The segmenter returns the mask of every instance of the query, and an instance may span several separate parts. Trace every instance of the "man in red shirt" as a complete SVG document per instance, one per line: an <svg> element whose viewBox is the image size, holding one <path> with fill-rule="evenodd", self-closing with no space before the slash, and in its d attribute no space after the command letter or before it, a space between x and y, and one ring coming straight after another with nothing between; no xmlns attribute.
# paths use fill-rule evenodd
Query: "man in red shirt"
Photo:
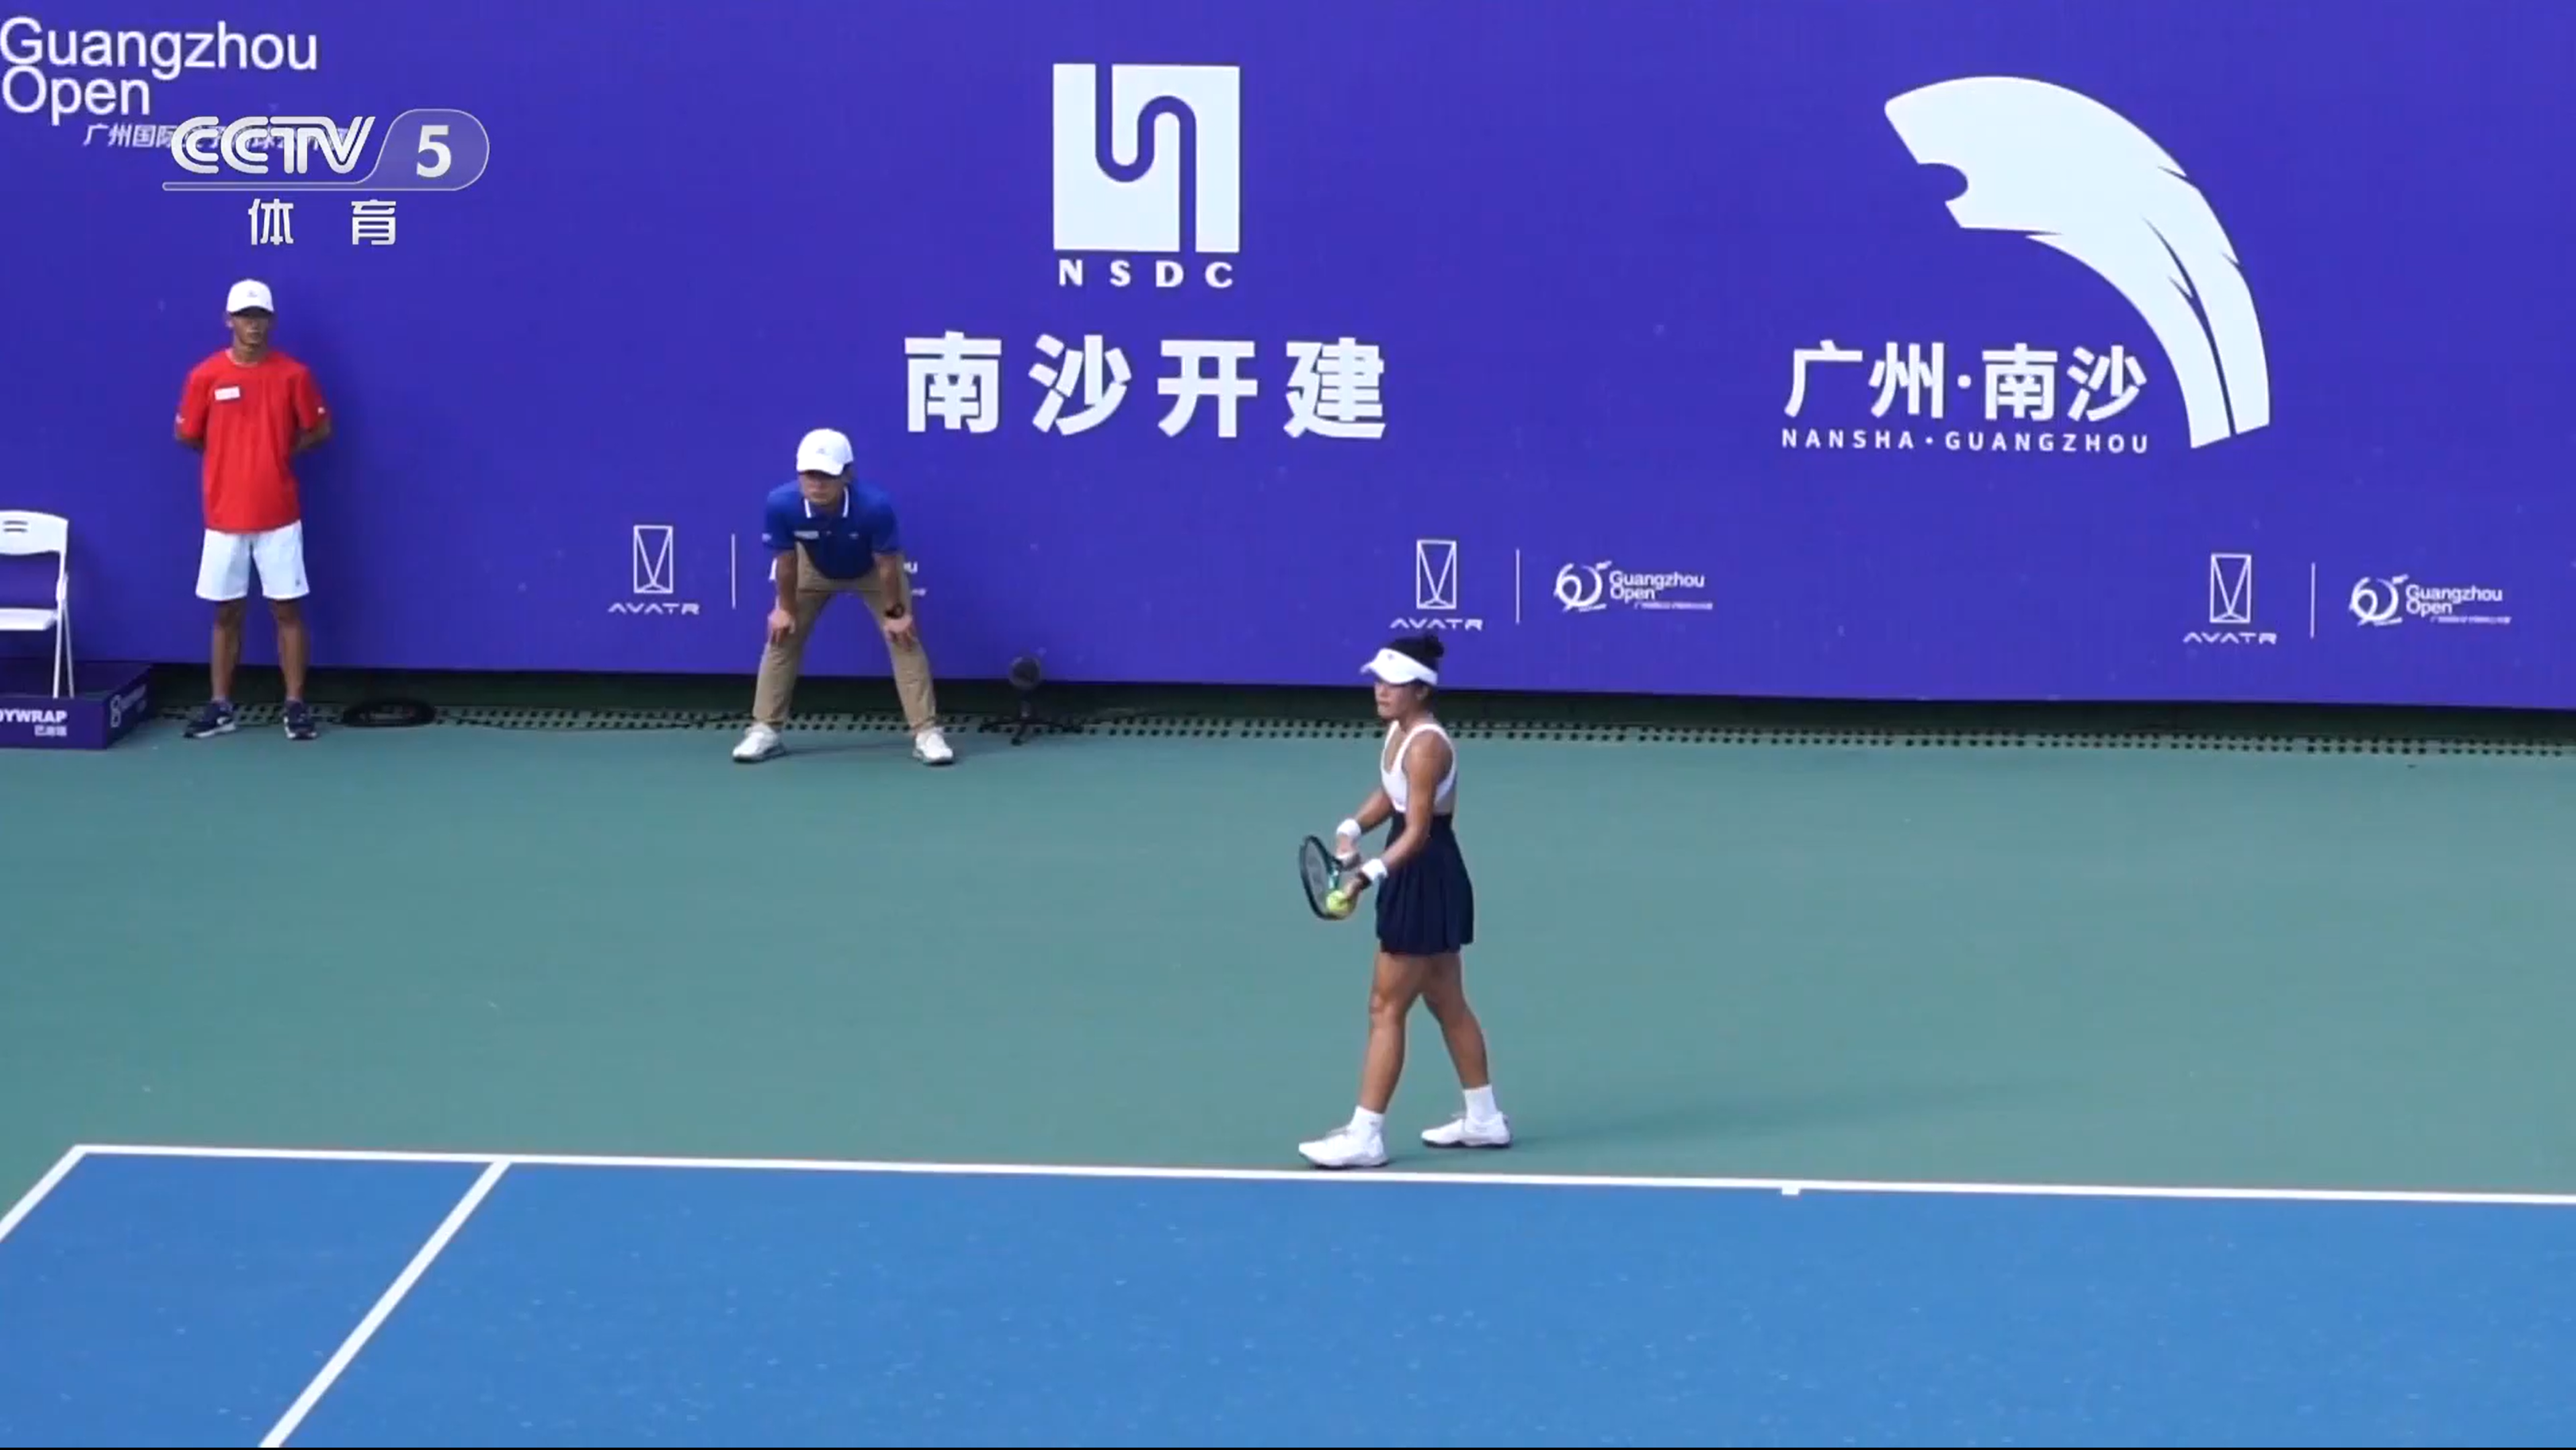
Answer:
<svg viewBox="0 0 2576 1450"><path fill-rule="evenodd" d="M253 564L277 625L280 661L286 684L285 731L292 740L314 738L313 717L303 695L310 649L300 602L309 590L304 566L300 498L291 460L331 436L331 419L312 373L296 359L270 346L274 299L265 283L246 279L233 285L226 305L232 345L197 364L186 379L174 429L177 441L204 454L202 483L205 535L197 594L216 605L212 657L213 697L185 728L189 739L230 733L237 721L230 693L239 656Z"/></svg>

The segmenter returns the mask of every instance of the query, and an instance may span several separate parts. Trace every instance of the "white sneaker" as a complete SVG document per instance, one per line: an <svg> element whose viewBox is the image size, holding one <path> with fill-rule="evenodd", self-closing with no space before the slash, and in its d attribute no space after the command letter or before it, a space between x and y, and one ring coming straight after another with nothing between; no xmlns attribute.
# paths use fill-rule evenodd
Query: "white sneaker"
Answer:
<svg viewBox="0 0 2576 1450"><path fill-rule="evenodd" d="M917 732L913 753L916 759L928 765L943 766L952 763L954 759L954 752L946 742L941 731L935 726Z"/></svg>
<svg viewBox="0 0 2576 1450"><path fill-rule="evenodd" d="M732 752L732 760L747 763L760 761L780 753L783 749L778 730L765 724L755 723L748 730Z"/></svg>
<svg viewBox="0 0 2576 1450"><path fill-rule="evenodd" d="M1337 1169L1378 1167L1389 1161L1381 1134L1346 1123L1323 1137L1300 1145L1300 1153L1317 1167Z"/></svg>
<svg viewBox="0 0 2576 1450"><path fill-rule="evenodd" d="M1429 1146L1447 1148L1507 1148L1512 1140L1508 1116L1499 1113L1490 1119L1476 1120L1462 1113L1445 1124L1423 1131L1421 1140Z"/></svg>

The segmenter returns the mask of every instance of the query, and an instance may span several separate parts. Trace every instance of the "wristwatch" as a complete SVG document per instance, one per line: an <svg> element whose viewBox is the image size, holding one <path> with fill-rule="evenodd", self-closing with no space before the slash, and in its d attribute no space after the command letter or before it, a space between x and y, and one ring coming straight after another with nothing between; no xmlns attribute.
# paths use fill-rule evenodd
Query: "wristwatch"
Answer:
<svg viewBox="0 0 2576 1450"><path fill-rule="evenodd" d="M904 617L908 611L907 605L898 601L887 610L884 617L888 619L899 619Z"/></svg>

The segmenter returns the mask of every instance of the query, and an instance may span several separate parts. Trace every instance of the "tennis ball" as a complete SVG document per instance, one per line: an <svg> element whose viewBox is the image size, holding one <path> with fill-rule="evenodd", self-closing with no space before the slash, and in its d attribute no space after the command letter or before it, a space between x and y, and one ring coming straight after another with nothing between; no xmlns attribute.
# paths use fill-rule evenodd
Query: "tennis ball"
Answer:
<svg viewBox="0 0 2576 1450"><path fill-rule="evenodd" d="M1328 910L1336 916L1346 915L1351 908L1351 899L1345 891L1339 888L1335 888L1327 893L1325 904Z"/></svg>

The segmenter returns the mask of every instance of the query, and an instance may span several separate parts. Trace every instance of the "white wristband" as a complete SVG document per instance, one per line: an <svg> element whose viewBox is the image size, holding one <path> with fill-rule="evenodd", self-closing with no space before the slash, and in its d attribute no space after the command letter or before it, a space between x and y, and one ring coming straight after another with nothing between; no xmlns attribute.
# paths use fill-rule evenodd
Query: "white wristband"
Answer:
<svg viewBox="0 0 2576 1450"><path fill-rule="evenodd" d="M1362 828L1355 818L1345 818L1337 828L1337 835L1350 838L1355 841L1363 834Z"/></svg>
<svg viewBox="0 0 2576 1450"><path fill-rule="evenodd" d="M1360 870L1372 883L1382 883L1389 871L1382 859L1372 858L1363 864Z"/></svg>

